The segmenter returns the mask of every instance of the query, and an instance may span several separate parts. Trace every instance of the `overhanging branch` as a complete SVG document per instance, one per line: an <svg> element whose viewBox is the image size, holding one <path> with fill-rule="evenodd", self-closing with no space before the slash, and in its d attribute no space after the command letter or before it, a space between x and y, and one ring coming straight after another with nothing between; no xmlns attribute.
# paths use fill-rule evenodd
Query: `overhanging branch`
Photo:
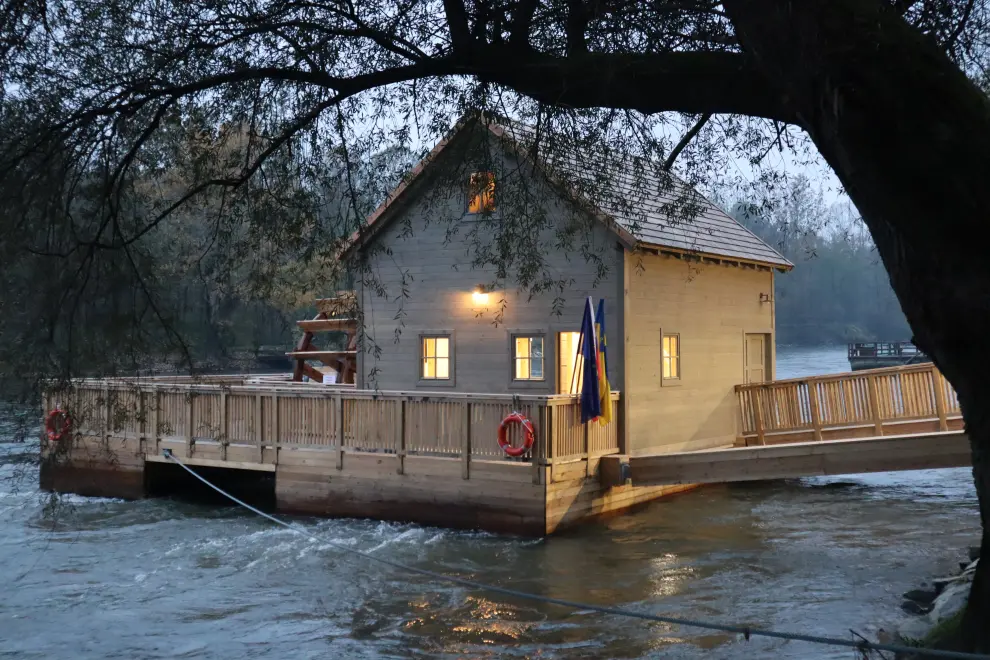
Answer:
<svg viewBox="0 0 990 660"><path fill-rule="evenodd" d="M739 114L774 119L785 123L798 124L797 119L783 97L742 54L721 52L677 52L653 54L613 54L589 53L562 58L520 49L491 46L473 51L469 62L451 61L451 65L460 73L476 76L485 81L503 85L534 99L551 105L576 108L605 107L634 110L648 114L669 111L677 111L692 114Z"/></svg>

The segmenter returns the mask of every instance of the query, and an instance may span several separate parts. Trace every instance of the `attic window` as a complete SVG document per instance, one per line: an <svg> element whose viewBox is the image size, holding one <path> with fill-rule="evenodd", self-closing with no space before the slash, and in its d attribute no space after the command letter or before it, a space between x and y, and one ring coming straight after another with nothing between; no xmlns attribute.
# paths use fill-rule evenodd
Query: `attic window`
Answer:
<svg viewBox="0 0 990 660"><path fill-rule="evenodd" d="M468 213L473 214L490 213L495 211L495 180L493 172L475 172L470 175L468 193Z"/></svg>

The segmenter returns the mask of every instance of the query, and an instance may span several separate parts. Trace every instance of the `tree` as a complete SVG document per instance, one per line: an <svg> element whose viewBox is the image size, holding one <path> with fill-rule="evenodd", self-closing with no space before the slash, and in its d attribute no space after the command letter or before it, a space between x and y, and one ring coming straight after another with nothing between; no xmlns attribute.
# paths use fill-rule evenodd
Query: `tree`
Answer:
<svg viewBox="0 0 990 660"><path fill-rule="evenodd" d="M655 0L477 0L340 2L327 0L7 0L0 11L0 58L4 71L1 165L5 233L20 249L78 259L71 270L83 277L98 261L106 276L152 272L129 251L173 211L211 189L244 203L249 234L294 241L306 213L304 197L279 194L279 182L291 175L298 191L315 190L321 154L334 149L351 170L352 148L413 143L415 129L432 138L468 107L532 119L549 150L555 133L658 157L672 150L656 130L680 121L704 120L681 158L711 172L718 169L703 149L719 142L750 152L755 163L771 148L806 136L837 175L869 228L918 345L931 355L958 392L971 442L986 552L990 551L990 387L985 339L990 328L990 269L980 237L986 213L981 189L990 174L990 105L975 81L986 81L987 6L978 0ZM210 125L243 120L251 137L242 162L234 171L202 166L195 184L179 197L164 197L152 213L136 212L126 199L136 177L174 158L161 144L166 124L194 114ZM977 572L964 621L966 648L990 651L990 568L985 561ZM322 246L315 258L330 263L345 236ZM74 282L65 282L82 301L99 296ZM90 182L86 207L79 206L80 182ZM291 169L279 166L279 155L295 156ZM15 291L30 291L22 276Z"/></svg>

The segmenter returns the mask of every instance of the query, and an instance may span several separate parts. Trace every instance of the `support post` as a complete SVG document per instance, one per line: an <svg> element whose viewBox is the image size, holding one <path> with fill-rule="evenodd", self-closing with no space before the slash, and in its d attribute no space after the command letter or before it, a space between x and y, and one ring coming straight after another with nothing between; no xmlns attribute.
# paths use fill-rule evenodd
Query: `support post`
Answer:
<svg viewBox="0 0 990 660"><path fill-rule="evenodd" d="M108 444L111 431L111 404L110 400L109 387L108 383L104 382L102 387L103 405L102 441Z"/></svg>
<svg viewBox="0 0 990 660"><path fill-rule="evenodd" d="M938 369L932 365L931 372L934 391L934 398L939 427L939 431L948 431L946 411L946 407L944 385L944 378Z"/></svg>
<svg viewBox="0 0 990 660"><path fill-rule="evenodd" d="M345 431L344 408L342 395L338 394L335 398L336 426L337 434L336 463L336 469L342 470L343 466L344 450L345 436L344 438Z"/></svg>
<svg viewBox="0 0 990 660"><path fill-rule="evenodd" d="M814 440L818 441L822 440L822 425L820 413L817 384L817 380L809 380L807 383L811 418L814 434Z"/></svg>
<svg viewBox="0 0 990 660"><path fill-rule="evenodd" d="M539 412L538 416L539 426L536 430L536 441L531 451L532 471L532 484L542 484L542 469L551 461L542 459L552 459L552 410L553 402L549 401L538 407Z"/></svg>
<svg viewBox="0 0 990 660"><path fill-rule="evenodd" d="M263 429L263 408L262 395L257 393L255 405L255 433L257 448L258 462L263 463L264 454L263 443L264 436Z"/></svg>
<svg viewBox="0 0 990 660"><path fill-rule="evenodd" d="M229 444L228 429L227 400L225 389L220 389L220 437L219 439L221 447L221 460L227 461L227 448Z"/></svg>
<svg viewBox="0 0 990 660"><path fill-rule="evenodd" d="M464 409L464 416L462 446L462 479L469 479L470 475L471 441L471 421L472 405L469 400L463 403Z"/></svg>
<svg viewBox="0 0 990 660"><path fill-rule="evenodd" d="M405 426L406 410L406 401L402 399L396 402L398 407L397 412L397 432L396 445L397 467L397 474L401 475L404 474L404 465L406 453L406 430Z"/></svg>
<svg viewBox="0 0 990 660"><path fill-rule="evenodd" d="M870 375L868 378L868 387L869 401L873 423L874 423L874 431L877 436L882 436L883 432L882 421L879 404L879 394L875 375Z"/></svg>
<svg viewBox="0 0 990 660"><path fill-rule="evenodd" d="M150 443L150 450L146 447L146 454L157 454L159 443L159 412L160 402L158 386L153 384L150 394L151 402L149 437Z"/></svg>
<svg viewBox="0 0 990 660"><path fill-rule="evenodd" d="M271 443L274 454L273 460L277 464L280 450L279 446L281 441L280 432L280 418L278 402L278 394L274 390L271 394L272 408L272 434Z"/></svg>
<svg viewBox="0 0 990 660"><path fill-rule="evenodd" d="M755 428L756 426L757 439L760 445L765 445L765 436L762 413L761 397L760 396L762 389L758 388L751 391L751 404L753 407Z"/></svg>
<svg viewBox="0 0 990 660"><path fill-rule="evenodd" d="M186 399L186 434L185 432L186 446L185 448L186 458L191 458L193 453L194 407L193 402L194 392L188 391Z"/></svg>

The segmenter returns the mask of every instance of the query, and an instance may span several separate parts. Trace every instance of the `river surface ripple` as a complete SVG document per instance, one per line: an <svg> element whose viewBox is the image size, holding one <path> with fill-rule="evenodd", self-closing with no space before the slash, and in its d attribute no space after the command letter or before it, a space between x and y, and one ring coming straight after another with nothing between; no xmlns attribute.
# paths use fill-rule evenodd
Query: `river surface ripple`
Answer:
<svg viewBox="0 0 990 660"><path fill-rule="evenodd" d="M385 568L308 540L237 509L158 500L132 502L68 496L53 526L29 456L38 444L11 442L14 411L0 411L0 568L5 586L0 602L0 658L414 658L437 657L600 658L851 658L851 651L776 640L753 640L506 599ZM550 596L690 618L850 638L850 629L871 636L899 621L900 594L939 573L949 573L978 537L977 505L969 469L960 469L797 480L764 484L708 487L654 503L637 512L579 528L542 541L371 521L295 519L324 538L398 561ZM848 370L843 349L779 349L778 374L781 378Z"/></svg>

